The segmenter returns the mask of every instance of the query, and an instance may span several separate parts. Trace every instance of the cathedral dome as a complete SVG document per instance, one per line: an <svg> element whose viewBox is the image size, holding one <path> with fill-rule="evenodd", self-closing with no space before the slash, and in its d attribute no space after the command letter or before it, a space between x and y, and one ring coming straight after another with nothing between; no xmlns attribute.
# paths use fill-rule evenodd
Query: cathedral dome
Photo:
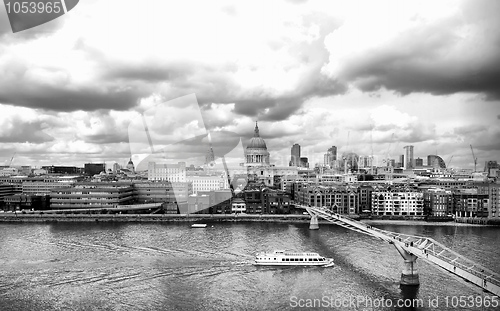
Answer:
<svg viewBox="0 0 500 311"><path fill-rule="evenodd" d="M246 165L269 165L269 152L267 151L267 147L265 141L260 137L257 122L256 124L254 134L246 148Z"/></svg>
<svg viewBox="0 0 500 311"><path fill-rule="evenodd" d="M260 137L259 132L259 130L257 124L256 124L254 132L254 136L251 139L248 145L247 144L247 149L250 148L267 149L266 143L265 143L264 139Z"/></svg>
<svg viewBox="0 0 500 311"><path fill-rule="evenodd" d="M248 148L256 148L267 149L267 147L264 140L260 137L253 137L250 141L247 147Z"/></svg>
<svg viewBox="0 0 500 311"><path fill-rule="evenodd" d="M135 168L133 163L131 159L131 157L126 167L127 169L133 172L134 172Z"/></svg>

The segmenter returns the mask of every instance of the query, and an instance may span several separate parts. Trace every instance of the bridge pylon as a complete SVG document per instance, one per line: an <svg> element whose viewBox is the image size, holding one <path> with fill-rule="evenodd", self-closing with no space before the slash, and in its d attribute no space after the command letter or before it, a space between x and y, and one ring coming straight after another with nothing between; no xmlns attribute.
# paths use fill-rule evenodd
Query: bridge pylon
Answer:
<svg viewBox="0 0 500 311"><path fill-rule="evenodd" d="M312 214L311 217L309 229L312 230L317 230L319 229L318 216L316 214Z"/></svg>
<svg viewBox="0 0 500 311"><path fill-rule="evenodd" d="M416 261L418 257L412 254L407 251L397 243L393 243L393 244L404 260L404 266L403 270L401 274L401 280L400 284L403 285L417 286L420 284L418 271L416 265Z"/></svg>
<svg viewBox="0 0 500 311"><path fill-rule="evenodd" d="M405 267L402 272L401 276L401 280L400 284L403 285L417 286L420 284L419 281L419 277L418 272L416 268L416 256L414 261L405 259L404 262Z"/></svg>

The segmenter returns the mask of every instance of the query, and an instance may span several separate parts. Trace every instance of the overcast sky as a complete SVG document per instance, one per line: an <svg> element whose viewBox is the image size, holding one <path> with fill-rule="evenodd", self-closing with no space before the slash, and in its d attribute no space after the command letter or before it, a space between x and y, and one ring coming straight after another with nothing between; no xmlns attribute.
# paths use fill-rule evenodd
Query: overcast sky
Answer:
<svg viewBox="0 0 500 311"><path fill-rule="evenodd" d="M0 163L8 163L15 153L13 165L82 165L87 162L114 161L124 165L134 151L128 137L137 119L148 124L151 138L162 136L166 145L188 139L190 145L199 145L196 137L210 131L226 131L227 145L236 146L241 135L244 147L252 135L256 119L274 164L287 165L291 146L297 142L312 163L323 161L323 155L330 146L336 145L340 153L352 151L360 155L373 155L378 159L399 157L405 145L414 145L415 158L437 153L453 167L473 168L472 143L481 170L486 160L500 160L500 0L447 1L299 1L163 1L83 0L65 15L39 27L12 34L4 6L0 4Z"/></svg>

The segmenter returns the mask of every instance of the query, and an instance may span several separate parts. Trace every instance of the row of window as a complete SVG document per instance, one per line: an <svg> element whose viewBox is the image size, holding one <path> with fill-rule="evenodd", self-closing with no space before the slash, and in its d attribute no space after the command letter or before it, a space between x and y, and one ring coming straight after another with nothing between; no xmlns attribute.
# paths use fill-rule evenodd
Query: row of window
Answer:
<svg viewBox="0 0 500 311"><path fill-rule="evenodd" d="M307 261L312 262L318 262L325 261L325 259L323 258L282 258L281 262L282 261L289 262L303 262Z"/></svg>

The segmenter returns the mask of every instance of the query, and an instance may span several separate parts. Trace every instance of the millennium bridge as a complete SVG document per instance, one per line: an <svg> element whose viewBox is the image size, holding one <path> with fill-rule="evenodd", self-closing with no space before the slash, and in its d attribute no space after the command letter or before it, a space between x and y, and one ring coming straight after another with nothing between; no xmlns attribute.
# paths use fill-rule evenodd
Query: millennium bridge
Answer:
<svg viewBox="0 0 500 311"><path fill-rule="evenodd" d="M484 290L500 297L500 275L493 271L459 254L433 239L427 237L410 235L393 232L380 229L353 219L345 215L334 213L325 207L313 207L300 205L296 205L296 208L301 208L306 210L311 216L310 229L319 229L318 222L318 217L327 221L351 230L374 237L378 239L393 245L399 253L404 258L404 268L401 275L401 285L419 286L419 277L416 265L417 257L440 267L448 272L457 276L478 286Z"/></svg>

